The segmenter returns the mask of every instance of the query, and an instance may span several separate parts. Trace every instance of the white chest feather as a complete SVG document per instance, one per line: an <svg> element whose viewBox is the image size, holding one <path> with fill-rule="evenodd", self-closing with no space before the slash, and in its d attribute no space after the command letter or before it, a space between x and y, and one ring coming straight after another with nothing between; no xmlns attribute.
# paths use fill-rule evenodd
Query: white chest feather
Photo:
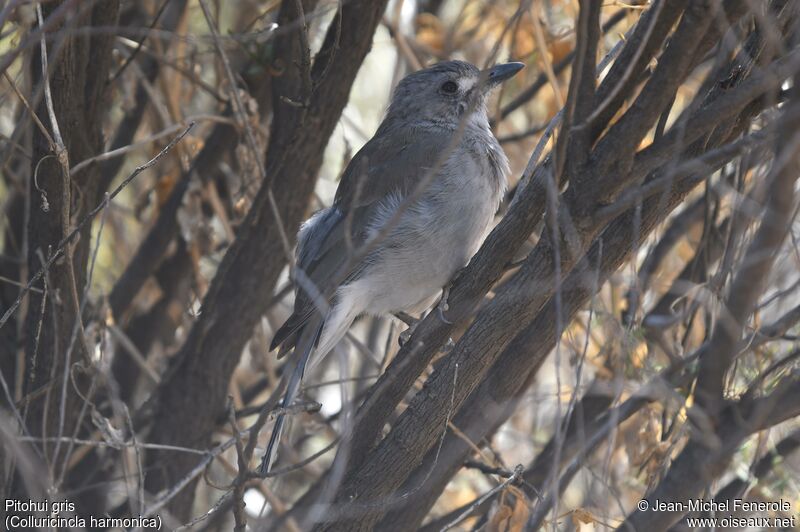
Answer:
<svg viewBox="0 0 800 532"><path fill-rule="evenodd" d="M505 188L506 157L497 146L498 152L490 154L473 150L460 150L461 158L450 156L421 198L404 211L395 227L386 234L385 241L361 279L354 282L351 289L363 292L361 296L371 299L364 311L377 314L401 310L418 310L446 284L457 270L466 265L487 234ZM373 222L372 235L376 235L401 206L403 199L398 193L384 199Z"/></svg>

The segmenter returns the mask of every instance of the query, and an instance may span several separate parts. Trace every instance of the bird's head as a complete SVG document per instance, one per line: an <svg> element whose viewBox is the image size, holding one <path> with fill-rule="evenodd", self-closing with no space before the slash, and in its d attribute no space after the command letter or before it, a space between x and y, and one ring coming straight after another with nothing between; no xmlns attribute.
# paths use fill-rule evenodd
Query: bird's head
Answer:
<svg viewBox="0 0 800 532"><path fill-rule="evenodd" d="M439 63L411 74L400 81L394 93L387 115L387 120L401 120L405 122L428 122L452 127L457 125L467 115L471 114L482 118L486 117L486 100L491 90L520 71L524 65L517 62L496 65L482 71L470 63L455 60Z"/></svg>

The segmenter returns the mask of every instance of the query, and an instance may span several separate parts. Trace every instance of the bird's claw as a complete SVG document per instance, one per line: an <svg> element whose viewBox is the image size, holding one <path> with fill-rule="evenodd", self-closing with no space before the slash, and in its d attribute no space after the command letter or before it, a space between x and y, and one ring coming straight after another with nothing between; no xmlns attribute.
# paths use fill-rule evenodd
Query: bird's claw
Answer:
<svg viewBox="0 0 800 532"><path fill-rule="evenodd" d="M417 324L413 324L408 328L400 333L398 340L399 346L402 348L411 338L416 328Z"/></svg>
<svg viewBox="0 0 800 532"><path fill-rule="evenodd" d="M405 312L399 311L394 313L395 317L410 327L412 327L420 321L418 319Z"/></svg>
<svg viewBox="0 0 800 532"><path fill-rule="evenodd" d="M409 341L420 321L420 320L415 318L404 312L398 312L393 315L409 326L407 329L401 332L398 338L398 343L401 348Z"/></svg>
<svg viewBox="0 0 800 532"><path fill-rule="evenodd" d="M449 306L448 302L449 294L452 283L448 283L443 289L443 293L441 298L437 307L438 314L441 321L448 325L452 325L454 323L446 317L444 313L449 310Z"/></svg>
<svg viewBox="0 0 800 532"><path fill-rule="evenodd" d="M455 342L452 338L448 338L447 342L440 348L440 351L445 354L449 353L453 348L455 346Z"/></svg>
<svg viewBox="0 0 800 532"><path fill-rule="evenodd" d="M442 305L438 306L438 312L440 320L444 323L448 325L453 325L453 322L449 320L449 319L445 317L444 312L450 309L445 305Z"/></svg>

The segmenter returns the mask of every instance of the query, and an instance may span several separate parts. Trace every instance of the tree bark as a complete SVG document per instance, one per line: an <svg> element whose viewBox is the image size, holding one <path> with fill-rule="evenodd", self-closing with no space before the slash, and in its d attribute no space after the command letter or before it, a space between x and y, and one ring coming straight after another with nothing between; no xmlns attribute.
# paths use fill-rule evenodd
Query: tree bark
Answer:
<svg viewBox="0 0 800 532"><path fill-rule="evenodd" d="M119 8L118 1L107 1L87 7L80 4L69 8L75 12L47 31L48 76L55 119L63 136L64 151L60 159L53 146L38 128L33 128L33 153L30 186L31 210L28 225L28 271L32 274L40 270L49 256L55 253L61 241L100 201L98 165L89 166L78 178L73 179L68 173L69 161L80 161L102 152L102 126L105 110L105 81L109 70L113 37L107 34L93 36L62 31L116 23ZM84 348L80 312L91 246L91 224L87 224L78 239L68 246L63 257L57 260L29 296L26 324L26 393L35 395L27 405L26 424L32 436L71 436L78 432L83 401L73 387L73 376L78 387L85 384L83 372L88 354ZM39 97L36 113L53 138L54 132L43 93L44 84L42 60L38 46L32 51L31 72ZM66 464L66 445L43 443L41 449L51 476L58 478ZM45 17L70 2L52 2L41 6Z"/></svg>

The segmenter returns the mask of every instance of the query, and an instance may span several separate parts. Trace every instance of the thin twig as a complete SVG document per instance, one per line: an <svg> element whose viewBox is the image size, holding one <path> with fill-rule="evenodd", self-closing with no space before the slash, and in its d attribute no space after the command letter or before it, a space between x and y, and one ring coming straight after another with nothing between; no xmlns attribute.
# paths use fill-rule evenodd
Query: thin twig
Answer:
<svg viewBox="0 0 800 532"><path fill-rule="evenodd" d="M159 9L145 33L132 52L121 66L107 82L106 86L113 84L126 69L136 57L143 47L144 43L152 30L154 29L160 18L171 0L163 0L163 1Z"/></svg>
<svg viewBox="0 0 800 532"><path fill-rule="evenodd" d="M169 489L158 499L145 510L142 517L147 517L151 516L160 510L169 503L172 499L198 476L203 473L207 466L218 456L223 452L235 444L237 438L231 437L231 438L207 452L205 457L179 481Z"/></svg>
<svg viewBox="0 0 800 532"><path fill-rule="evenodd" d="M493 488L477 499L465 509L463 513L462 513L449 523L442 528L442 532L444 532L451 529L470 515L474 509L495 494L505 489L511 484L517 482L520 478L524 470L522 465L518 464L515 468L513 474L502 483Z"/></svg>
<svg viewBox="0 0 800 532"><path fill-rule="evenodd" d="M237 424L233 402L229 400L229 423L236 439L236 444L235 446L239 471L237 479L244 478L245 474L249 469L249 459L245 454L245 450ZM234 532L245 532L247 525L244 497L244 481L237 482L233 490L233 512L235 523Z"/></svg>
<svg viewBox="0 0 800 532"><path fill-rule="evenodd" d="M55 143L50 133L41 121L25 97L20 91L13 79L9 76L7 72L2 73L23 105L28 111L36 125L51 147L55 147Z"/></svg>
<svg viewBox="0 0 800 532"><path fill-rule="evenodd" d="M60 442L65 443L74 442L75 444L96 447L104 447L116 449L120 449L133 447L137 445L141 448L154 450L173 451L201 455L206 456L209 451L177 446L157 444L141 443L133 441L125 442L116 442L101 440L91 440L67 437L45 437L21 436L17 439L24 442L43 443L53 443Z"/></svg>
<svg viewBox="0 0 800 532"><path fill-rule="evenodd" d="M66 155L66 149L55 114L49 82L49 73L45 31L42 30L40 40L40 51L43 75L44 91L46 105L53 132L53 139L55 143L56 153L60 163L68 167L68 161L62 160ZM37 3L36 10L39 27L42 28L44 24L42 14L41 3Z"/></svg>
<svg viewBox="0 0 800 532"><path fill-rule="evenodd" d="M103 153L86 159L74 165L70 170L70 175L74 175L88 166L93 163L108 160L119 157L144 145L182 130L190 122L194 122L207 121L219 123L230 123L233 121L224 116L218 115L199 114L189 117L181 123L173 124L158 132L150 135L145 138L127 145Z"/></svg>
<svg viewBox="0 0 800 532"><path fill-rule="evenodd" d="M559 108L564 107L564 98L559 83L549 56L539 15L542 10L542 0L538 0L534 3L538 9L532 16L532 22L534 38L545 73L553 91L556 102Z"/></svg>

